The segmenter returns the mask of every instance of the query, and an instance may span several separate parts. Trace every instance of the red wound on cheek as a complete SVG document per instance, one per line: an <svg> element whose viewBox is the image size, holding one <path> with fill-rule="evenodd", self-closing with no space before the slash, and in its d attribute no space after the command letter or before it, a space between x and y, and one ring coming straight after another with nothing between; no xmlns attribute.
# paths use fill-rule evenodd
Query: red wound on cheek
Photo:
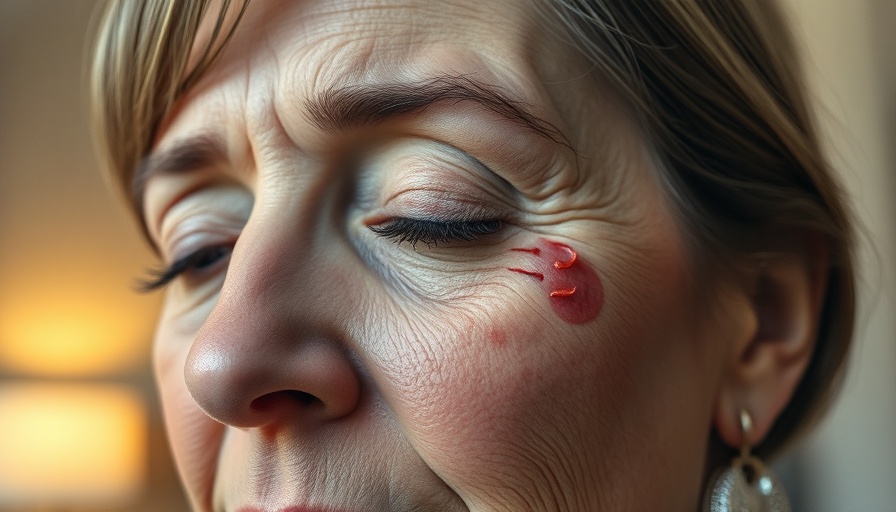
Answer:
<svg viewBox="0 0 896 512"><path fill-rule="evenodd" d="M602 283L596 272L578 256L577 252L568 245L539 238L538 246L530 248L513 248L512 252L525 252L533 255L528 264L510 268L507 270L536 278L546 293L556 314L565 321L575 324L586 323L596 318L602 309L603 301L603 290Z"/></svg>

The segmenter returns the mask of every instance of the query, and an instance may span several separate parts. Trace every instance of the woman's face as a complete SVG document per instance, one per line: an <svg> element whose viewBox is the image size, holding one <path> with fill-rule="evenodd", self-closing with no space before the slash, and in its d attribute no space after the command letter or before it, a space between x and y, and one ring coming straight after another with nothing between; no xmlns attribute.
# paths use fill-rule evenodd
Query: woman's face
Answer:
<svg viewBox="0 0 896 512"><path fill-rule="evenodd" d="M638 134L617 99L574 65L570 48L549 37L543 20L523 2L253 2L227 50L166 121L136 180L149 232L171 269L155 346L155 367L177 464L195 509L227 511L388 510L665 510L693 508L698 501L715 392L726 347L723 321L696 301L683 238Z"/></svg>

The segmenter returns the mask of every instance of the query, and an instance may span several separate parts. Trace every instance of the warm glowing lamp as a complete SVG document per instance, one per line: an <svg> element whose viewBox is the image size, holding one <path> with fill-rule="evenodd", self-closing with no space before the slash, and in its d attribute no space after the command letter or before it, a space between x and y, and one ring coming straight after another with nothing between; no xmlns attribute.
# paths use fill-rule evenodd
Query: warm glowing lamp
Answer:
<svg viewBox="0 0 896 512"><path fill-rule="evenodd" d="M55 298L49 291L42 300L22 296L20 301L0 305L0 366L18 373L37 375L71 376L75 375L88 376L126 371L133 367L144 356L145 344L133 342L135 332L149 332L145 317L127 308L117 308L113 305L88 298L67 301L65 296Z"/></svg>
<svg viewBox="0 0 896 512"><path fill-rule="evenodd" d="M141 492L144 479L147 437L145 404L137 393L126 386L104 384L9 383L0 385L0 506L24 507L35 506L49 507L53 505L103 507L119 506L134 502Z"/></svg>

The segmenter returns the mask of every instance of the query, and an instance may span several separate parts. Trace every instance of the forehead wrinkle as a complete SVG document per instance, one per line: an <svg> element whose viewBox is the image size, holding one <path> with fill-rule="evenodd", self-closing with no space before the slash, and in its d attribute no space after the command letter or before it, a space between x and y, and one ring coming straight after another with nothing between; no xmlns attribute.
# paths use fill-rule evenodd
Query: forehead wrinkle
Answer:
<svg viewBox="0 0 896 512"><path fill-rule="evenodd" d="M481 110L491 111L556 143L572 148L563 131L556 126L552 108L544 103L548 98L531 77L522 77L505 69L508 64L473 47L467 47L456 43L419 45L397 44L390 38L385 46L377 37L354 36L349 39L333 37L315 42L314 47L302 47L276 56L277 68L284 73L279 79L286 94L276 95L275 102L292 114L303 117L319 130L332 132L375 123L398 114L420 112L432 104L443 101L451 105L466 102ZM519 55L510 59L517 61L524 57L526 48L517 37L511 37L510 43Z"/></svg>
<svg viewBox="0 0 896 512"><path fill-rule="evenodd" d="M348 0L303 3L283 15L273 16L274 9L269 10L268 15L254 18L271 24L264 27L264 37L272 47L292 50L286 56L283 68L295 74L294 84L313 90L327 89L335 79L353 83L377 70L392 77L399 63L421 63L417 56L436 45L450 45L470 51L503 47L520 48L520 39L530 37L531 16L526 5L514 2L502 3L503 9L481 8L478 4L464 5L460 2L364 2ZM520 24L514 22L518 17L525 22Z"/></svg>
<svg viewBox="0 0 896 512"><path fill-rule="evenodd" d="M549 119L552 123L539 123L522 116L522 125L550 125L546 132L561 133L550 124L558 121L536 77L520 76L521 71L505 60L518 61L526 59L526 39L518 26L509 34L497 29L490 40L502 40L508 51L496 56L487 52L494 47L471 44L466 40L418 45L404 43L405 39L411 40L436 18L441 17L441 9L417 9L440 12L430 17L414 15L415 22L406 28L388 15L399 9L381 4L367 5L359 11L345 10L351 18L350 26L370 29L345 32L346 22L323 24L325 14L338 14L354 2L328 2L321 4L284 4L288 6L302 5L279 17L273 8L251 18L252 22L270 23L273 27L247 26L246 41L234 41L230 48L242 46L242 50L223 56L228 62L224 75L247 74L242 92L252 156L258 157L255 135L272 129L283 132L297 149L304 147L309 133L303 134L306 102L311 98L340 89L372 85L380 87L412 82L443 87L447 81L465 79L464 74L474 75L489 90L499 90L538 117ZM462 89L454 86L447 94L449 101L460 102ZM211 71L220 83L222 61ZM461 9L459 5L447 4L441 6L456 14ZM478 19L489 15L465 6L463 12L475 12ZM464 26L469 20L455 17L455 28ZM500 108L501 99L492 95L491 107ZM271 66L272 73L254 72L265 66ZM365 13L376 13L374 21L364 17ZM434 37L450 37L451 29L446 33ZM255 94L260 86L265 89L261 95ZM278 119L271 119L270 111L277 115ZM315 139L319 133L310 134Z"/></svg>

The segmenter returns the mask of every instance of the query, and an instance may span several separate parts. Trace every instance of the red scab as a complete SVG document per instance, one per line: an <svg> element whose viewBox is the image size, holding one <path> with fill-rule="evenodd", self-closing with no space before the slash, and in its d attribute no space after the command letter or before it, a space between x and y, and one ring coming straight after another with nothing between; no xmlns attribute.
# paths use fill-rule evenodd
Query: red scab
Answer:
<svg viewBox="0 0 896 512"><path fill-rule="evenodd" d="M578 288L574 287L570 289L561 289L555 290L550 292L549 296L553 298L557 298L570 297L576 293L577 289Z"/></svg>
<svg viewBox="0 0 896 512"><path fill-rule="evenodd" d="M564 244L557 244L564 250L568 251L569 255L569 259L566 261L554 261L554 267L559 270L569 269L576 261L578 257L577 253L568 246Z"/></svg>
<svg viewBox="0 0 896 512"><path fill-rule="evenodd" d="M534 277L540 281L544 281L544 275L541 273L527 270L519 268L508 268L507 270L518 273Z"/></svg>
<svg viewBox="0 0 896 512"><path fill-rule="evenodd" d="M529 253L536 257L528 260L524 268L514 267L508 270L537 278L550 301L552 308L560 318L570 323L579 324L592 321L599 315L603 304L603 285L598 275L569 245L544 239L539 239L538 246L531 249L517 248L511 251Z"/></svg>

